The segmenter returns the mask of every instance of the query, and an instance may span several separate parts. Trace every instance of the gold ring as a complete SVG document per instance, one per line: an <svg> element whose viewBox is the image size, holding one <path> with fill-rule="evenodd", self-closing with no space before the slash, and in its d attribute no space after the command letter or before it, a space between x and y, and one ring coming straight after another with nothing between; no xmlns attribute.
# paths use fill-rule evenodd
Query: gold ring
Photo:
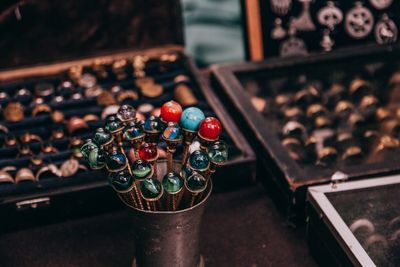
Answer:
<svg viewBox="0 0 400 267"><path fill-rule="evenodd" d="M370 84L365 80L359 79L355 79L350 83L349 87L349 91L350 95L354 94L357 91L362 87L367 86Z"/></svg>
<svg viewBox="0 0 400 267"><path fill-rule="evenodd" d="M52 84L48 83L39 83L35 86L34 91L36 95L36 96L43 97L47 97L53 94L54 92L54 87Z"/></svg>
<svg viewBox="0 0 400 267"><path fill-rule="evenodd" d="M52 135L51 138L53 140L59 140L64 138L65 134L63 129L56 129L52 131Z"/></svg>
<svg viewBox="0 0 400 267"><path fill-rule="evenodd" d="M30 145L23 145L19 147L19 152L18 156L21 157L32 156L33 154L33 153L30 147L28 146Z"/></svg>
<svg viewBox="0 0 400 267"><path fill-rule="evenodd" d="M48 104L41 104L36 106L35 106L32 111L32 116L34 117L38 115L40 113L51 113L52 110L51 110L50 106L46 105Z"/></svg>
<svg viewBox="0 0 400 267"><path fill-rule="evenodd" d="M69 134L73 134L75 132L80 129L88 129L89 127L84 119L77 117L71 117L67 123L67 129L69 133Z"/></svg>
<svg viewBox="0 0 400 267"><path fill-rule="evenodd" d="M96 101L99 106L106 106L115 105L116 103L116 101L113 94L109 91L103 91L96 97Z"/></svg>
<svg viewBox="0 0 400 267"><path fill-rule="evenodd" d="M32 156L30 159L30 166L35 166L37 167L43 165L43 158L36 156Z"/></svg>
<svg viewBox="0 0 400 267"><path fill-rule="evenodd" d="M22 104L18 102L10 102L5 108L3 112L4 117L6 121L13 122L18 122L23 120L24 118L24 108Z"/></svg>
<svg viewBox="0 0 400 267"><path fill-rule="evenodd" d="M13 178L8 172L1 170L0 171L0 184L8 183L12 183L14 184L15 182Z"/></svg>
<svg viewBox="0 0 400 267"><path fill-rule="evenodd" d="M51 113L51 118L52 122L57 123L63 123L64 121L64 113L62 111L56 110Z"/></svg>
<svg viewBox="0 0 400 267"><path fill-rule="evenodd" d="M118 111L120 107L119 105L110 105L112 106L107 106L103 111L102 110L101 119L105 120L108 116L112 115L117 114Z"/></svg>
<svg viewBox="0 0 400 267"><path fill-rule="evenodd" d="M28 168L22 168L18 170L15 177L15 182L18 183L25 181L29 181L34 182L36 181L35 177L32 171Z"/></svg>
<svg viewBox="0 0 400 267"><path fill-rule="evenodd" d="M45 166L44 165L41 169L40 168L36 174L36 180L39 181L41 177L44 173L49 172L53 174L58 177L61 177L61 172L55 164L50 164Z"/></svg>
<svg viewBox="0 0 400 267"><path fill-rule="evenodd" d="M60 169L62 177L69 177L75 175L79 170L83 170L87 171L88 170L87 167L79 163L79 161L73 158L72 158L63 162L61 166L60 165Z"/></svg>
<svg viewBox="0 0 400 267"><path fill-rule="evenodd" d="M126 99L130 99L134 101L138 100L139 98L138 93L132 90L124 90L118 94L117 99L118 103L120 103L126 100Z"/></svg>
<svg viewBox="0 0 400 267"><path fill-rule="evenodd" d="M7 134L5 137L4 142L5 140L5 146L10 147L17 145L17 140L15 136L11 134Z"/></svg>
<svg viewBox="0 0 400 267"><path fill-rule="evenodd" d="M34 141L41 142L42 142L42 138L40 136L26 132L27 133L22 134L20 137L20 141L24 144L26 144Z"/></svg>
<svg viewBox="0 0 400 267"><path fill-rule="evenodd" d="M2 132L7 134L8 132L9 134L9 131L7 127L2 124L0 124L0 131L2 131Z"/></svg>
<svg viewBox="0 0 400 267"><path fill-rule="evenodd" d="M84 121L87 122L92 121L96 121L100 120L99 116L98 116L94 114L86 114L83 118Z"/></svg>
<svg viewBox="0 0 400 267"><path fill-rule="evenodd" d="M53 146L50 142L44 142L46 143L42 143L41 149L42 153L48 154L53 153L57 153L58 151L58 149Z"/></svg>

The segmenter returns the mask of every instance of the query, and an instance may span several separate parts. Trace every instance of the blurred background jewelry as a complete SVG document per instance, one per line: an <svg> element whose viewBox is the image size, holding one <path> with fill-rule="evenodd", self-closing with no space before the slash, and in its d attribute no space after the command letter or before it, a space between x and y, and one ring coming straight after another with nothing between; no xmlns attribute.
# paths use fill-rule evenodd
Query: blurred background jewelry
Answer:
<svg viewBox="0 0 400 267"><path fill-rule="evenodd" d="M370 10L363 6L362 2L357 1L359 2L355 2L355 7L349 10L345 17L345 27L346 31L349 35L351 37L355 39L362 39L371 33L374 23L374 18Z"/></svg>
<svg viewBox="0 0 400 267"><path fill-rule="evenodd" d="M302 5L302 10L299 16L291 19L289 28L290 27L292 27L298 31L314 31L316 27L312 20L310 12L310 7L312 0L298 0Z"/></svg>
<svg viewBox="0 0 400 267"><path fill-rule="evenodd" d="M333 1L327 1L326 6L322 8L318 11L317 16L318 21L321 25L326 26L329 30L333 31L335 27L343 21L343 13L340 9L336 7Z"/></svg>
<svg viewBox="0 0 400 267"><path fill-rule="evenodd" d="M292 5L292 0L270 0L270 2L271 10L278 15L282 16L287 14L290 9Z"/></svg>
<svg viewBox="0 0 400 267"><path fill-rule="evenodd" d="M393 43L397 41L398 30L396 25L393 20L389 18L388 14L383 14L380 20L376 23L375 30L375 39L378 44L384 44Z"/></svg>

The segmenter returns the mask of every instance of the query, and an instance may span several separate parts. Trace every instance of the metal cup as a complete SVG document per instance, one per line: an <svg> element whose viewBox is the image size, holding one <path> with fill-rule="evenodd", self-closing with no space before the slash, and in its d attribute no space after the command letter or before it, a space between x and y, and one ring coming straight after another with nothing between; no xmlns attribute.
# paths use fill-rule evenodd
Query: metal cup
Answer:
<svg viewBox="0 0 400 267"><path fill-rule="evenodd" d="M131 208L134 229L135 233L134 237L135 245L135 257L132 267L182 266L183 267L204 266L204 260L200 253L200 231L203 214L212 190L212 181L210 180L202 200L197 204L192 207L183 210L175 211L145 211L134 208ZM167 170L167 165L165 161L161 161L158 165L159 172L158 179L162 179ZM180 162L175 162L174 167L176 169L180 168Z"/></svg>

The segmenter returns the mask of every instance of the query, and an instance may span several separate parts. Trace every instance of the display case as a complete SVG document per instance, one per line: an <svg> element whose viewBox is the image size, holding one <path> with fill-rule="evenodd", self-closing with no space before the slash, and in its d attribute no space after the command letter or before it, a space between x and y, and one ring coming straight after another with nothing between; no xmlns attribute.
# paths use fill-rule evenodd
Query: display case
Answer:
<svg viewBox="0 0 400 267"><path fill-rule="evenodd" d="M318 52L328 52L342 48L370 44L386 44L398 42L398 29L400 22L397 15L400 10L400 2L391 0L379 1L375 0L363 1L348 1L296 0L242 0L245 37L245 42L247 49L247 58L251 60L260 60L279 56L283 57L303 55Z"/></svg>
<svg viewBox="0 0 400 267"><path fill-rule="evenodd" d="M104 174L99 171L90 171L79 149L83 141L97 128L103 126L106 118L117 111L120 105L129 104L137 109L137 118L142 119L159 113L159 107L166 101L174 99L184 107L193 106L201 108L207 116L215 116L221 119L224 130L221 136L228 143L230 156L226 165L217 171L213 182L217 191L242 186L253 181L255 174L255 155L239 129L193 63L183 50L182 20L179 1L115 1L12 1L0 6L0 31L2 35L0 65L0 214L4 215L0 223L0 231L7 231L29 226L54 222L77 216L85 216L121 207L117 198L108 186ZM165 153L165 144L160 147L161 158ZM178 147L178 158L183 148Z"/></svg>
<svg viewBox="0 0 400 267"><path fill-rule="evenodd" d="M400 176L395 175L382 178L351 182L337 183L310 187L308 191L307 219L307 237L311 252L317 262L322 266L400 266L399 248L400 219L398 211L399 202L397 196L400 186Z"/></svg>
<svg viewBox="0 0 400 267"><path fill-rule="evenodd" d="M277 203L290 219L304 218L304 207L307 186L328 183L333 179L338 179L333 175L338 171L345 172L349 180L381 176L400 171L400 162L397 156L399 152L399 136L397 131L399 124L398 110L399 106L397 78L399 69L398 60L400 53L398 45L382 46L372 45L338 50L327 54L315 54L304 57L277 59L270 59L264 62L233 64L213 67L213 85L220 89L221 97L226 97L231 112L243 129L259 156L260 165L266 169L259 174L266 183Z"/></svg>

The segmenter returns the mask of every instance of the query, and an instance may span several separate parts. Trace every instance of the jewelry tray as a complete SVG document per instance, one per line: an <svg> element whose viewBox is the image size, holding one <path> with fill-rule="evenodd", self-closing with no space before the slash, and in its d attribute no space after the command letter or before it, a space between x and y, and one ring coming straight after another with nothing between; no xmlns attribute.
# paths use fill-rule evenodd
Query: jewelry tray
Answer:
<svg viewBox="0 0 400 267"><path fill-rule="evenodd" d="M226 105L243 129L259 157L260 164L265 170L258 172L277 204L286 215L291 222L301 222L304 218L304 207L306 195L306 188L311 185L328 183L333 179L359 179L374 176L383 176L400 171L400 162L398 158L399 148L384 152L383 158L369 156L373 161L363 161L352 164L346 164L340 161L324 166L314 164L298 162L291 157L288 149L283 146L281 132L284 120L269 111L258 112L250 100L254 98L264 99L266 109L272 106L272 97L280 92L293 93L297 92L306 84L310 82L321 82L323 89L327 87L329 77L335 77L335 73L344 73L344 78L341 82L347 88L350 79L357 77L367 77L374 85L379 100L385 99L386 88L384 83L398 67L397 63L400 53L399 46L362 46L357 49L351 48L338 50L328 54L311 55L307 57L303 57L279 59L271 59L267 61L237 64L228 64L221 66L212 66L212 83L215 88L219 88L220 97L227 99ZM306 77L306 81L303 85L294 83L298 77ZM335 132L343 130L334 126ZM367 146L362 141L359 146ZM322 89L322 96L327 93ZM332 145L339 150L337 144Z"/></svg>
<svg viewBox="0 0 400 267"><path fill-rule="evenodd" d="M221 138L228 143L230 155L227 164L216 172L213 178L213 184L217 191L228 190L252 182L255 177L255 155L234 122L192 61L183 51L182 22L179 1L153 1L149 2L116 0L117 1L72 1L60 3L49 1L22 1L0 8L5 15L0 23L0 30L5 38L0 47L9 53L0 59L0 91L12 94L24 85L29 91L36 82L53 82L65 75L69 68L76 66L91 66L99 60L110 63L117 59L126 59L138 55L156 58L166 54L176 54L179 58L168 73L157 73L148 68L148 74L164 87L164 94L155 98L140 98L136 101L126 101L136 107L145 102L149 102L156 107L173 98L174 78L181 73L189 77L187 84L199 101L197 106L205 111L206 115L213 115L220 119L224 129ZM46 224L81 216L89 216L97 213L123 208L117 196L107 184L106 175L99 171L80 171L74 176L61 178L54 175L47 175L37 182L24 182L17 184L0 184L0 214L6 215L0 222L1 232ZM26 108L25 120L15 123L5 122L2 117L1 123L17 136L25 132L48 135L53 127L49 114L39 114L34 118L30 118L30 109ZM91 113L101 115L102 109L96 105L96 97L79 100L68 100L50 106L63 112L65 117L80 116ZM0 169L5 166L28 167L29 157L15 158L15 148L0 148ZM53 143L61 152L44 156L46 164L51 163L58 165L71 157L71 152L67 147L69 141L65 138ZM89 137L89 132L104 124L104 120L88 122L91 130L80 131L79 135L83 140ZM121 82L121 86L137 91L134 87L132 77ZM116 81L105 80L98 83L106 87ZM35 142L31 144L33 150L37 149L39 144ZM114 25L106 25L104 21L114 21ZM81 14L93 14L88 17ZM182 149L178 148L177 156ZM16 172L11 171L13 178Z"/></svg>

